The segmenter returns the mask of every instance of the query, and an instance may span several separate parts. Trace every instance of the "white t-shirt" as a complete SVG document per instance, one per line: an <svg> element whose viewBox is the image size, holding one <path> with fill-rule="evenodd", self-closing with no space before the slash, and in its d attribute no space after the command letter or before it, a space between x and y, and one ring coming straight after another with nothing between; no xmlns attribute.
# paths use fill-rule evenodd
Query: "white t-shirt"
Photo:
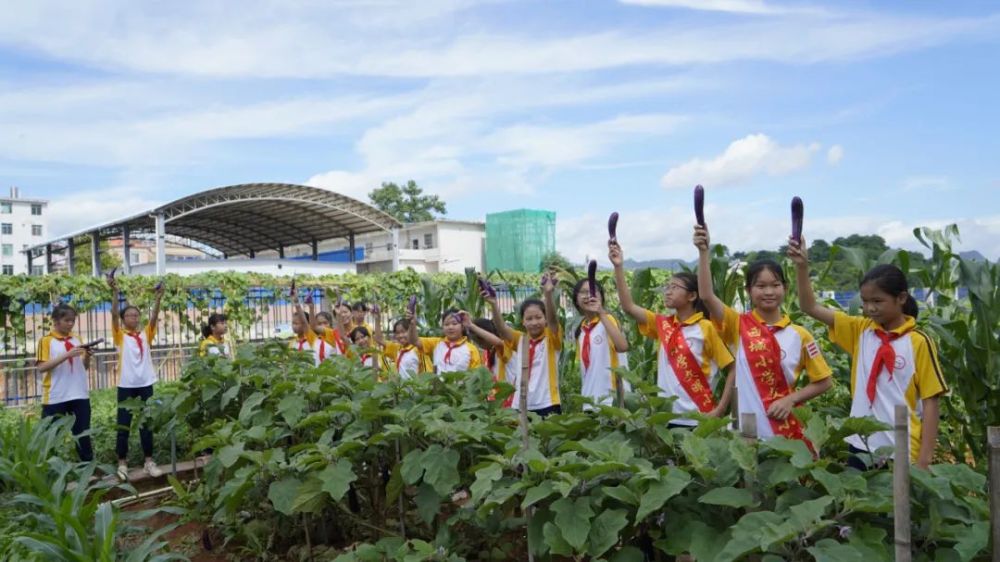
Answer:
<svg viewBox="0 0 1000 562"><path fill-rule="evenodd" d="M56 404L79 399L87 399L89 395L89 378L85 368L83 357L74 357L62 362L54 368L42 374L43 405ZM80 341L72 334L64 338L51 331L39 340L36 351L36 359L40 363L55 359L65 354L73 348L81 345Z"/></svg>
<svg viewBox="0 0 1000 562"><path fill-rule="evenodd" d="M119 381L118 386L122 388L139 388L153 385L157 379L157 374L154 367L151 355L152 344L156 334L156 327L148 324L145 329L137 333L128 332L120 328L113 333L114 344L118 351L118 365Z"/></svg>
<svg viewBox="0 0 1000 562"><path fill-rule="evenodd" d="M626 353L616 352L605 327L599 318L595 318L596 322L588 323L585 319L577 340L578 354L581 370L582 395L593 399L599 404L606 405L612 405L616 394L615 385L615 377L612 369L628 366ZM583 359L584 340L588 337L587 325L591 326L589 333L590 344L589 349L589 362L586 366ZM630 392L631 388L628 382L622 379L624 392ZM585 404L584 409L594 409L593 405ZM617 325L617 321L612 316L611 321Z"/></svg>

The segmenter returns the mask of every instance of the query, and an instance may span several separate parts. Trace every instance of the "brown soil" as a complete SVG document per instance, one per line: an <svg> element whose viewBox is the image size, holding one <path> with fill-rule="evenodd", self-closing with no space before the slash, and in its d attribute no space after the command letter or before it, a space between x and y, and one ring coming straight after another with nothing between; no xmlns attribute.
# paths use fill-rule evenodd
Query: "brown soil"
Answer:
<svg viewBox="0 0 1000 562"><path fill-rule="evenodd" d="M193 562L228 562L231 558L221 544L221 538L211 534L211 530L204 524L197 522L185 522L160 538L168 543L171 551L185 555ZM166 513L158 513L139 522L132 522L132 525L154 531L176 523L181 519L178 515ZM127 551L129 547L139 544L146 538L147 534L140 532L126 535L121 540L121 550ZM131 512L142 511L155 508L159 505L157 498L153 498L128 506L122 511ZM215 544L212 550L205 550L203 543L203 536L207 531Z"/></svg>

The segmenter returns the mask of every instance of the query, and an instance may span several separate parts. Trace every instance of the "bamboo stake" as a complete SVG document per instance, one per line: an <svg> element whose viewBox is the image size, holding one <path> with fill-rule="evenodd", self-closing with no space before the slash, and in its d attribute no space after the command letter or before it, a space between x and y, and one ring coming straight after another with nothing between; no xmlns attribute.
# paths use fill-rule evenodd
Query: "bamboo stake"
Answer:
<svg viewBox="0 0 1000 562"><path fill-rule="evenodd" d="M909 433L909 408L905 405L897 405L895 409L895 451L893 472L894 510L894 523L895 561L900 562L910 562L912 556L911 547L910 478Z"/></svg>
<svg viewBox="0 0 1000 562"><path fill-rule="evenodd" d="M530 438L528 424L528 418L527 399L530 370L529 354L530 338L526 331L521 337L520 347L521 359L521 376L519 382L519 423L522 436L522 453L526 453L530 446ZM525 510L526 528L526 543L529 562L533 562L533 554L528 536L533 512L533 508L529 507ZM526 465L522 465L522 469L526 469Z"/></svg>
<svg viewBox="0 0 1000 562"><path fill-rule="evenodd" d="M1000 426L989 426L988 431L988 440L989 500L991 524L992 562L1000 562Z"/></svg>

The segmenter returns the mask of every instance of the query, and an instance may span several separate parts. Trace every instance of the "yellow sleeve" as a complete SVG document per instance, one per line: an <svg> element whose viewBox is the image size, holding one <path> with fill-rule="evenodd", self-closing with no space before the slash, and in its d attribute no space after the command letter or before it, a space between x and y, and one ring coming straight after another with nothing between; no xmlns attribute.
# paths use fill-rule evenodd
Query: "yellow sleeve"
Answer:
<svg viewBox="0 0 1000 562"><path fill-rule="evenodd" d="M720 370L724 369L734 362L734 358L728 348L720 337L713 323L708 320L703 320L699 323L701 327L705 344L704 354L713 361Z"/></svg>
<svg viewBox="0 0 1000 562"><path fill-rule="evenodd" d="M50 343L51 337L47 335L41 338L36 345L36 361L40 363L48 361L50 358L50 349L51 345Z"/></svg>
<svg viewBox="0 0 1000 562"><path fill-rule="evenodd" d="M655 339L659 339L659 334L657 324L656 314L649 310L645 310L645 320L637 326L640 334L648 338Z"/></svg>
<svg viewBox="0 0 1000 562"><path fill-rule="evenodd" d="M315 348L317 341L318 337L315 331L307 324L305 335L305 339L307 340L311 347Z"/></svg>
<svg viewBox="0 0 1000 562"><path fill-rule="evenodd" d="M547 326L545 329L545 335L547 339L553 350L558 351L562 350L562 342L564 334L562 326L559 326L558 330L554 334Z"/></svg>
<svg viewBox="0 0 1000 562"><path fill-rule="evenodd" d="M856 355L862 332L867 322L865 318L856 316L852 316L840 311L834 311L834 325L828 329L830 340L836 345L853 357Z"/></svg>
<svg viewBox="0 0 1000 562"><path fill-rule="evenodd" d="M482 360L480 351L478 347L467 341L470 357L469 370L471 370L482 366Z"/></svg>
<svg viewBox="0 0 1000 562"><path fill-rule="evenodd" d="M146 332L147 340L151 346L157 334L157 326L154 324L147 324L146 328Z"/></svg>
<svg viewBox="0 0 1000 562"><path fill-rule="evenodd" d="M933 340L922 331L914 330L911 335L914 349L915 363L915 371L914 380L918 396L922 399L931 398L947 392L948 389L943 377L938 359L936 346Z"/></svg>
<svg viewBox="0 0 1000 562"><path fill-rule="evenodd" d="M120 327L116 329L112 328L112 337L113 345L118 348L122 347L124 343L124 331Z"/></svg>
<svg viewBox="0 0 1000 562"><path fill-rule="evenodd" d="M428 356L432 356L436 347L444 338L432 337L420 337L419 340L420 344L419 347L424 354Z"/></svg>
<svg viewBox="0 0 1000 562"><path fill-rule="evenodd" d="M397 342L389 341L384 344L383 351L386 356L390 356L395 359L398 355L401 347Z"/></svg>
<svg viewBox="0 0 1000 562"><path fill-rule="evenodd" d="M198 352L200 357L203 357L207 355L207 349L209 342L207 338L203 338L199 344L199 348Z"/></svg>
<svg viewBox="0 0 1000 562"><path fill-rule="evenodd" d="M498 354L501 359L505 363L509 361L513 353L513 349L505 343L505 344L497 347L493 350Z"/></svg>
<svg viewBox="0 0 1000 562"><path fill-rule="evenodd" d="M517 351L523 333L517 330L512 329L511 331L513 335L513 340L509 342L505 342L505 344L510 350L512 354Z"/></svg>
<svg viewBox="0 0 1000 562"><path fill-rule="evenodd" d="M739 340L739 313L730 307L724 305L724 312L722 318L712 320L722 340L726 345L735 346Z"/></svg>
<svg viewBox="0 0 1000 562"><path fill-rule="evenodd" d="M832 376L832 370L827 363L817 343L811 333L803 327L798 325L791 325L800 336L801 344L801 357L799 365L800 373L803 369L807 374L810 382L816 382L821 381Z"/></svg>

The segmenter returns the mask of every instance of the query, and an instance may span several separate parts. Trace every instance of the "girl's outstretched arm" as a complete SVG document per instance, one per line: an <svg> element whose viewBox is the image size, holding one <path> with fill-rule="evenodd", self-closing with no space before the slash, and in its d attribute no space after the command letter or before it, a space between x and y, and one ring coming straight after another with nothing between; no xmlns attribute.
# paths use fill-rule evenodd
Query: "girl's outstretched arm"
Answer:
<svg viewBox="0 0 1000 562"><path fill-rule="evenodd" d="M612 240L608 242L609 248L609 259L614 267L615 280L618 297L623 311L641 324L645 323L648 311L644 308L635 304L626 281L623 264L624 260L621 248L617 241Z"/></svg>
<svg viewBox="0 0 1000 562"><path fill-rule="evenodd" d="M698 281L698 293L708 310L711 318L720 320L724 317L725 305L714 292L711 270L710 239L707 226L694 226L693 242L699 252L698 269L697 273Z"/></svg>
<svg viewBox="0 0 1000 562"><path fill-rule="evenodd" d="M834 323L835 311L818 303L816 299L809 274L808 254L804 237L801 241L789 237L787 256L795 263L798 298L801 310L812 317L831 327Z"/></svg>
<svg viewBox="0 0 1000 562"><path fill-rule="evenodd" d="M547 282L543 283L542 287L545 305L545 312L548 328L554 334L559 334L560 326L554 296L554 291L558 282L554 274L549 274Z"/></svg>
<svg viewBox="0 0 1000 562"><path fill-rule="evenodd" d="M515 336L513 332L506 322L500 310L496 297L489 295L485 290L481 290L480 293L485 302L490 306L493 325L497 329L497 334L501 340L508 342L514 342Z"/></svg>

